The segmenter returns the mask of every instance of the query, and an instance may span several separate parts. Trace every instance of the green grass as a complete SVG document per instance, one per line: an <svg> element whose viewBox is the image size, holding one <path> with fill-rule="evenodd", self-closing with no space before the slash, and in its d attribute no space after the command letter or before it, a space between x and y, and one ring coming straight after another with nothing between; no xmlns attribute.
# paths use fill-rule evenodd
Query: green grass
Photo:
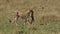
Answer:
<svg viewBox="0 0 60 34"><path fill-rule="evenodd" d="M59 13L60 9L60 0L0 0L0 34L60 34L60 11ZM31 7L33 6L34 14L35 21L31 24L24 24L24 19L23 21L20 17L17 23L20 25L17 26L14 24L9 23L9 19L13 19L15 15L15 12L14 11L18 9L19 10L24 12L25 10L25 12Z"/></svg>

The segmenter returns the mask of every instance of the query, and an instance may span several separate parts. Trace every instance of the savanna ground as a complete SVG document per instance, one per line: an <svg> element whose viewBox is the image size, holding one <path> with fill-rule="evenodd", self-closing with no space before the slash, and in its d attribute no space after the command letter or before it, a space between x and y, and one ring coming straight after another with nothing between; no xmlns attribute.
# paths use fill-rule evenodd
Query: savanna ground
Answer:
<svg viewBox="0 0 60 34"><path fill-rule="evenodd" d="M60 0L0 0L0 34L60 34ZM25 24L24 26L24 19L23 21L20 17L17 23L20 25L18 26L14 25L16 24L11 24L9 21L9 19L13 19L15 15L15 12L13 11L18 10L25 12L31 7L33 6L34 14L35 22L34 20L33 24Z"/></svg>

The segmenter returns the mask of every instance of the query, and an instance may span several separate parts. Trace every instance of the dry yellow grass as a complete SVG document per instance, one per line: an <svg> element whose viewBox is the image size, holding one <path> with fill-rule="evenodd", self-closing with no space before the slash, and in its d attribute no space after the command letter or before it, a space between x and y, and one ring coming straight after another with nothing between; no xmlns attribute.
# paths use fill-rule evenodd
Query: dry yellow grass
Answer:
<svg viewBox="0 0 60 34"><path fill-rule="evenodd" d="M60 0L0 0L0 31L2 32L0 34L4 33L2 34L19 34L18 31L22 31L23 33L20 34L57 34L55 33L60 34L57 32L60 32ZM8 22L8 19L13 19L14 15L15 17L15 12L13 11L18 10L19 10L24 12L30 8L32 7L33 5L34 14L35 18L34 16L35 20L35 22L32 22L34 23L29 25L29 24L24 25L24 21L21 19L18 20L18 22L19 26L17 28L15 25ZM41 26L41 24L42 24L42 25Z"/></svg>

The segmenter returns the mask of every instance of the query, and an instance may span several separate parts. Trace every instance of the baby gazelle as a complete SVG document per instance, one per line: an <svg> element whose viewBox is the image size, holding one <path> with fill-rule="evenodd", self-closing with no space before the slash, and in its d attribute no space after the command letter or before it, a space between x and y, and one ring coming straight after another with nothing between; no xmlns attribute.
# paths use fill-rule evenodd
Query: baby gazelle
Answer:
<svg viewBox="0 0 60 34"><path fill-rule="evenodd" d="M25 24L27 22L29 22L31 25L34 20L34 14L33 10L28 10L30 11L24 12L16 11L16 15L14 19L11 21L10 19L10 22L14 22L17 26L17 23L16 23L19 18L19 17L25 20ZM29 18L31 18L31 22L30 23Z"/></svg>

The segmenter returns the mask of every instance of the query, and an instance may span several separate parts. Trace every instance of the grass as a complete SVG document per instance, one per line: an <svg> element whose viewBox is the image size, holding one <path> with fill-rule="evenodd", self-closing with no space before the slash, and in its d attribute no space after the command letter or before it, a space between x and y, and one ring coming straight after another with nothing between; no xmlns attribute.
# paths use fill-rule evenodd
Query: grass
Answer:
<svg viewBox="0 0 60 34"><path fill-rule="evenodd" d="M60 3L59 5L60 1L60 0L0 0L0 34L60 34L60 11L59 13L60 9ZM17 23L20 25L18 26L17 26L14 24L9 23L8 21L9 19L13 19L14 15L15 17L15 12L14 11L18 9L18 10L22 11L26 11L31 7L33 6L34 14L35 21L31 24L25 24L24 26L24 19L23 21L20 17Z"/></svg>

